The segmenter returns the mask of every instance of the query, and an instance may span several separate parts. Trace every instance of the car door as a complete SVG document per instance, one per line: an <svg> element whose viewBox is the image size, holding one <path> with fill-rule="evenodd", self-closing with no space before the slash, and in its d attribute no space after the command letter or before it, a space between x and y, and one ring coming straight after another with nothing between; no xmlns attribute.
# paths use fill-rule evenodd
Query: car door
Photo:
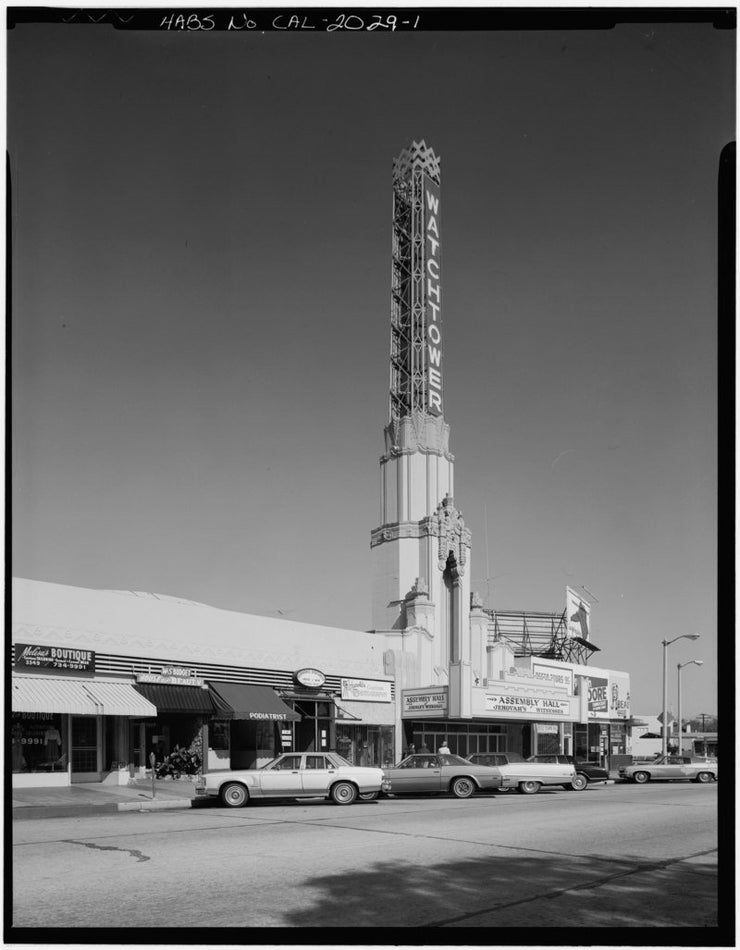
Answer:
<svg viewBox="0 0 740 950"><path fill-rule="evenodd" d="M326 795L330 785L337 773L336 767L329 761L325 755L317 754L306 754L304 766L302 773L302 789L304 794Z"/></svg>
<svg viewBox="0 0 740 950"><path fill-rule="evenodd" d="M302 756L297 754L287 754L281 756L273 763L260 771L260 784L263 795L267 797L287 797L302 794L302 783L301 772Z"/></svg>
<svg viewBox="0 0 740 950"><path fill-rule="evenodd" d="M399 794L417 792L437 792L442 790L442 772L436 755L419 754L408 758L392 771L392 792Z"/></svg>

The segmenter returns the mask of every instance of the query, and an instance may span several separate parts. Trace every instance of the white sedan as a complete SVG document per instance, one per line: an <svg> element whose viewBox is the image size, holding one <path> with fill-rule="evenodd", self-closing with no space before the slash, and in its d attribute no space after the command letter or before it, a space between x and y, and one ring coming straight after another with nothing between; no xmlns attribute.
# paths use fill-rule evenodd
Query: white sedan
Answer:
<svg viewBox="0 0 740 950"><path fill-rule="evenodd" d="M339 805L351 805L358 797L367 801L377 798L380 791L390 791L390 785L380 768L354 766L336 752L320 753L284 753L259 769L237 770L226 772L210 772L200 778L196 788L196 798L217 797L228 807L243 807L252 799L281 798L327 798Z"/></svg>
<svg viewBox="0 0 740 950"><path fill-rule="evenodd" d="M502 789L516 788L521 794L536 794L542 786L561 786L569 790L582 791L588 786L588 779L584 776L576 773L575 767L570 763L546 763L527 760L515 753L474 753L467 757L469 761L481 765L493 766L498 769L502 777Z"/></svg>

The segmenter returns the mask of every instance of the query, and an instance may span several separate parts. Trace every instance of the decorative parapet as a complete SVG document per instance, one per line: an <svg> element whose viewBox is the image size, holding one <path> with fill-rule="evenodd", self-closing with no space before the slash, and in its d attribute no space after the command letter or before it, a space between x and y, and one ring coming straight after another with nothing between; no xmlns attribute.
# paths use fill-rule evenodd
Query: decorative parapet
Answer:
<svg viewBox="0 0 740 950"><path fill-rule="evenodd" d="M371 535L371 548L384 542L397 540L401 538L412 538L417 539L425 535L430 533L428 527L423 525L418 522L402 522L399 523L382 526L372 530Z"/></svg>
<svg viewBox="0 0 740 950"><path fill-rule="evenodd" d="M380 461L386 461L391 457L414 452L424 452L442 455L452 462L455 458L449 451L449 424L445 423L442 416L434 416L419 410L415 410L409 415L405 415L398 420L393 420L385 427L385 454Z"/></svg>

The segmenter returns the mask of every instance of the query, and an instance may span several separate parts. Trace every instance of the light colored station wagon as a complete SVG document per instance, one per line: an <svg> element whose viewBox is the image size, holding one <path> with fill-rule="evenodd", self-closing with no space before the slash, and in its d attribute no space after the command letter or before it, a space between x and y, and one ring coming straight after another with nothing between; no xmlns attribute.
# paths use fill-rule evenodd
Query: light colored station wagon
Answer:
<svg viewBox="0 0 740 950"><path fill-rule="evenodd" d="M682 755L659 755L653 760L635 762L630 765L620 768L619 775L621 779L643 784L651 780L687 780L703 783L717 781L718 775L718 765L716 760Z"/></svg>

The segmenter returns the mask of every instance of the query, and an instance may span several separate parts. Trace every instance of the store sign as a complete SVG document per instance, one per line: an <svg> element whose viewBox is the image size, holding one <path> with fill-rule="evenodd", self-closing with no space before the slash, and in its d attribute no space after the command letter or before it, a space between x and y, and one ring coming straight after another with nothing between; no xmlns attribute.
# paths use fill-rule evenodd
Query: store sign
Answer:
<svg viewBox="0 0 740 950"><path fill-rule="evenodd" d="M58 647L33 645L21 643L15 643L15 667L40 669L41 668L55 670L69 670L90 672L95 673L95 651Z"/></svg>
<svg viewBox="0 0 740 950"><path fill-rule="evenodd" d="M415 715L421 713L431 712L435 713L447 711L447 689L442 690L430 690L407 692L403 692L403 716Z"/></svg>
<svg viewBox="0 0 740 950"><path fill-rule="evenodd" d="M486 710L504 716L520 716L524 715L536 718L566 718L570 716L570 701L557 699L511 694L504 694L498 695L486 694Z"/></svg>
<svg viewBox="0 0 740 950"><path fill-rule="evenodd" d="M629 718L630 714L630 679L628 674L622 674L612 673L609 679L609 712L610 718Z"/></svg>
<svg viewBox="0 0 740 950"><path fill-rule="evenodd" d="M599 677L587 677L587 695L588 711L589 715L608 712L608 679Z"/></svg>
<svg viewBox="0 0 740 950"><path fill-rule="evenodd" d="M571 692L573 691L573 672L569 669L561 669L547 665L532 662L532 677L553 686L561 687Z"/></svg>
<svg viewBox="0 0 740 950"><path fill-rule="evenodd" d="M162 666L159 673L150 673L136 675L137 682L142 683L165 685L173 685L188 686L206 688L205 680L197 675L197 669L182 668L167 666Z"/></svg>
<svg viewBox="0 0 740 950"><path fill-rule="evenodd" d="M294 675L297 682L302 685L309 688L319 688L324 685L326 678L322 671L312 668L306 668L296 671Z"/></svg>
<svg viewBox="0 0 740 950"><path fill-rule="evenodd" d="M382 702L391 702L391 683L386 681L341 678L341 698L348 700Z"/></svg>

